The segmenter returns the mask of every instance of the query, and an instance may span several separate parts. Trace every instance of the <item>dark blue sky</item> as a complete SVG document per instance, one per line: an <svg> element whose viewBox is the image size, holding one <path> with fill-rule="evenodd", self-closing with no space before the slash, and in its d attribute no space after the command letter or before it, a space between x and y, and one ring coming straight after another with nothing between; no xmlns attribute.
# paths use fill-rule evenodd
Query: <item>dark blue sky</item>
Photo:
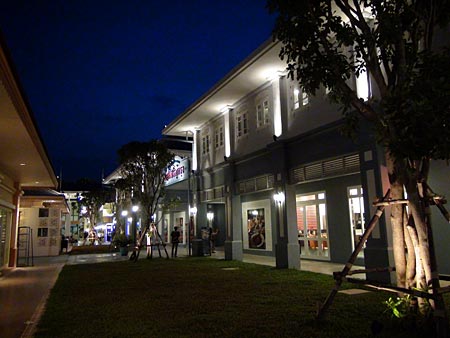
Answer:
<svg viewBox="0 0 450 338"><path fill-rule="evenodd" d="M62 171L64 180L72 181L84 177L100 180L102 169L107 176L117 165L116 151L124 144L134 140L143 141L160 137L162 128L182 112L270 36L275 18L269 15L264 0L177 0L173 1L135 0L17 0L0 2L0 27L5 37L30 103L57 175Z"/></svg>

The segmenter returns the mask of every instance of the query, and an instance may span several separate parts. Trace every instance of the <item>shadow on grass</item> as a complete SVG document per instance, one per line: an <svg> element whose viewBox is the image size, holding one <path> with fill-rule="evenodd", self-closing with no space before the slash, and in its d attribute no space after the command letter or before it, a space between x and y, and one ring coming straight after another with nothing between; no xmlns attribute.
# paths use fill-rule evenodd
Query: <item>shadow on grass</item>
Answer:
<svg viewBox="0 0 450 338"><path fill-rule="evenodd" d="M65 266L51 294L44 314L38 326L36 337L279 337L373 337L370 326L375 319L383 322L384 301L389 297L387 293L373 292L355 295L338 294L324 321L319 323L315 321L316 305L325 299L334 283L331 276L296 270L280 270L266 266L203 258L184 258L168 260L156 258L152 260L139 260L136 264L128 261L109 263ZM400 336L401 331L385 328L379 336L384 337ZM344 284L342 288L352 288L350 284ZM405 337L415 337L409 332Z"/></svg>

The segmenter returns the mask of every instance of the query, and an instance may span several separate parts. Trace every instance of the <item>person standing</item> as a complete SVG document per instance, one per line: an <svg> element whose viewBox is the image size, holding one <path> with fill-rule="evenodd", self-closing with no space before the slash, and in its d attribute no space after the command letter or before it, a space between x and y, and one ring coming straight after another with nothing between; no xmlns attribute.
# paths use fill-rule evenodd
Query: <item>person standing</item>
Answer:
<svg viewBox="0 0 450 338"><path fill-rule="evenodd" d="M210 241L211 253L215 253L215 244L219 233L219 229L217 228L215 228L211 230L210 237Z"/></svg>
<svg viewBox="0 0 450 338"><path fill-rule="evenodd" d="M177 257L177 253L178 245L179 241L180 233L177 226L175 226L173 231L171 233L171 239L172 247L171 256L173 257Z"/></svg>
<svg viewBox="0 0 450 338"><path fill-rule="evenodd" d="M152 254L152 245L151 236L152 238L151 230L149 230L146 234L146 241L147 247L146 246L147 255L147 259L151 258Z"/></svg>

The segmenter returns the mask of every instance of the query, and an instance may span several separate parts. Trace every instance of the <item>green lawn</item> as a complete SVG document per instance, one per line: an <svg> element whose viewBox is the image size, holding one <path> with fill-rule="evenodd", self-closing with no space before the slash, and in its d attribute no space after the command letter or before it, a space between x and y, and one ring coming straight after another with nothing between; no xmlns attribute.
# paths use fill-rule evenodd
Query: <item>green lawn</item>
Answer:
<svg viewBox="0 0 450 338"><path fill-rule="evenodd" d="M379 337L424 337L420 330L400 333L392 328L387 316L382 314L386 307L382 304L391 294L374 292L351 296L339 293L329 311L325 321L318 323L314 319L318 303L325 299L335 282L331 276L295 270L280 270L265 266L204 258L183 258L166 260L157 258L152 260L139 260L136 264L128 261L101 264L65 266L51 294L44 314L38 326L36 337L280 337L372 337L370 326L375 319L383 323L385 327ZM355 287L344 283L343 289Z"/></svg>

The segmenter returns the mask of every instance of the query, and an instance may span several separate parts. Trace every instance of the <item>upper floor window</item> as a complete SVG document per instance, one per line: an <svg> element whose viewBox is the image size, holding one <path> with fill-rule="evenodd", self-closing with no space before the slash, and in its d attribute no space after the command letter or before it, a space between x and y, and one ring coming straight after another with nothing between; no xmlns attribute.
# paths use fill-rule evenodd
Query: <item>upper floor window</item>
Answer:
<svg viewBox="0 0 450 338"><path fill-rule="evenodd" d="M269 124L270 117L269 106L269 102L267 98L265 98L258 103L256 107L257 123L257 127L259 128L261 127Z"/></svg>
<svg viewBox="0 0 450 338"><path fill-rule="evenodd" d="M223 146L224 144L224 138L223 127L221 126L217 126L215 130L215 148L219 148Z"/></svg>
<svg viewBox="0 0 450 338"><path fill-rule="evenodd" d="M248 132L248 122L247 111L245 111L238 114L237 113L236 120L236 132L237 138L239 138L247 134Z"/></svg>
<svg viewBox="0 0 450 338"><path fill-rule="evenodd" d="M202 137L202 154L204 154L204 155L209 153L209 146L210 142L209 138L209 134L207 134Z"/></svg>
<svg viewBox="0 0 450 338"><path fill-rule="evenodd" d="M309 98L308 94L304 91L302 91L302 106L305 106L309 104Z"/></svg>
<svg viewBox="0 0 450 338"><path fill-rule="evenodd" d="M309 103L309 97L307 93L303 90L301 92L298 88L294 88L293 91L293 106L294 110L298 109L301 107L307 106Z"/></svg>

